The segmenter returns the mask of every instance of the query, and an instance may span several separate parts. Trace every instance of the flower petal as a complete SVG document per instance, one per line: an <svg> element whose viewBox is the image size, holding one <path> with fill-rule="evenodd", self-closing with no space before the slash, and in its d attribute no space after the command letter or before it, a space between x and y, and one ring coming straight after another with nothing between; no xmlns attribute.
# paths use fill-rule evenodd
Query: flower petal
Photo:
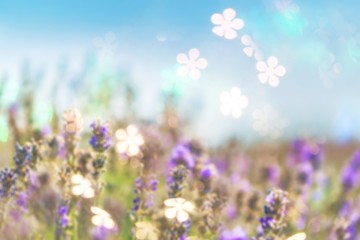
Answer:
<svg viewBox="0 0 360 240"><path fill-rule="evenodd" d="M171 219L175 218L177 213L177 212L175 208L169 208L165 210L165 214L166 218Z"/></svg>
<svg viewBox="0 0 360 240"><path fill-rule="evenodd" d="M225 32L225 30L223 26L216 26L218 27L213 27L212 32L217 35L221 37L224 36Z"/></svg>
<svg viewBox="0 0 360 240"><path fill-rule="evenodd" d="M182 223L183 222L184 222L189 219L189 214L185 211L179 211L176 217L177 217L177 220Z"/></svg>
<svg viewBox="0 0 360 240"><path fill-rule="evenodd" d="M85 189L83 194L81 195L85 198L93 198L95 194L95 192L93 188L90 187Z"/></svg>
<svg viewBox="0 0 360 240"><path fill-rule="evenodd" d="M125 140L127 138L127 134L125 130L124 129L121 129L117 130L115 134L117 139L120 140Z"/></svg>
<svg viewBox="0 0 360 240"><path fill-rule="evenodd" d="M136 239L140 239L141 240L146 239L147 235L148 235L147 233L147 229L138 229L137 231L136 229L136 233L135 236L136 234Z"/></svg>
<svg viewBox="0 0 360 240"><path fill-rule="evenodd" d="M165 206L170 207L172 207L176 205L176 198L171 198L164 201Z"/></svg>
<svg viewBox="0 0 360 240"><path fill-rule="evenodd" d="M78 184L82 183L84 179L82 175L78 174L76 174L71 177L71 182L74 184Z"/></svg>
<svg viewBox="0 0 360 240"><path fill-rule="evenodd" d="M196 68L192 68L190 71L189 77L193 80L198 80L200 78L201 74L201 72Z"/></svg>
<svg viewBox="0 0 360 240"><path fill-rule="evenodd" d="M267 60L267 61L269 68L275 68L276 65L278 65L278 59L274 56L270 56Z"/></svg>
<svg viewBox="0 0 360 240"><path fill-rule="evenodd" d="M91 212L97 215L109 215L107 212L102 209L98 207L92 206L91 208Z"/></svg>
<svg viewBox="0 0 360 240"><path fill-rule="evenodd" d="M243 51L248 57L252 57L254 50L255 49L251 46L249 47L245 47L243 50Z"/></svg>
<svg viewBox="0 0 360 240"><path fill-rule="evenodd" d="M187 54L181 53L177 55L176 59L179 64L185 64L189 61L187 56L185 55Z"/></svg>
<svg viewBox="0 0 360 240"><path fill-rule="evenodd" d="M223 15L225 20L231 20L235 18L236 14L235 10L231 8L228 8L223 11Z"/></svg>
<svg viewBox="0 0 360 240"><path fill-rule="evenodd" d="M125 153L127 150L128 146L126 142L120 142L116 144L116 149L118 153Z"/></svg>
<svg viewBox="0 0 360 240"><path fill-rule="evenodd" d="M238 18L234 19L231 23L231 27L234 29L239 30L243 28L244 26L245 25L243 20Z"/></svg>
<svg viewBox="0 0 360 240"><path fill-rule="evenodd" d="M195 208L195 207L191 202L187 201L184 203L183 203L182 207L184 207L182 208L188 212L190 212L194 210Z"/></svg>
<svg viewBox="0 0 360 240"><path fill-rule="evenodd" d="M189 56L190 60L194 60L198 58L200 54L199 50L197 48L193 48L189 50Z"/></svg>
<svg viewBox="0 0 360 240"><path fill-rule="evenodd" d="M206 59L205 58L201 58L197 60L195 64L196 67L200 69L203 69L207 67L208 63Z"/></svg>
<svg viewBox="0 0 360 240"><path fill-rule="evenodd" d="M130 124L132 125L130 125L127 127L127 131L129 136L133 136L137 135L138 131L138 128L134 125Z"/></svg>
<svg viewBox="0 0 360 240"><path fill-rule="evenodd" d="M279 78L273 75L274 76L270 76L269 79L269 85L273 87L277 87L279 84Z"/></svg>
<svg viewBox="0 0 360 240"><path fill-rule="evenodd" d="M261 61L257 62L256 66L257 70L261 72L265 72L267 70L267 66L265 62L264 61Z"/></svg>
<svg viewBox="0 0 360 240"><path fill-rule="evenodd" d="M103 225L104 219L101 215L95 215L91 218L91 222L96 226L101 226Z"/></svg>
<svg viewBox="0 0 360 240"><path fill-rule="evenodd" d="M104 221L103 226L108 229L113 229L115 226L115 222L110 218L105 218Z"/></svg>
<svg viewBox="0 0 360 240"><path fill-rule="evenodd" d="M211 22L214 24L219 25L223 23L224 21L224 19L222 15L218 13L216 13L212 15L211 18Z"/></svg>
<svg viewBox="0 0 360 240"><path fill-rule="evenodd" d="M251 45L252 44L252 40L250 36L248 35L243 35L241 38L241 42L245 45Z"/></svg>
<svg viewBox="0 0 360 240"><path fill-rule="evenodd" d="M286 70L285 67L284 67L281 65L280 65L274 69L274 73L278 76L280 76L280 77L285 75L286 74Z"/></svg>
<svg viewBox="0 0 360 240"><path fill-rule="evenodd" d="M232 40L230 39L235 39L237 36L237 32L235 30L231 29L227 29L225 32L224 38L225 37L227 39Z"/></svg>
<svg viewBox="0 0 360 240"><path fill-rule="evenodd" d="M72 194L78 196L83 194L84 190L83 186L79 185L75 185L77 186L73 186L72 189Z"/></svg>
<svg viewBox="0 0 360 240"><path fill-rule="evenodd" d="M140 151L139 146L138 146L134 144L130 145L127 152L129 156L133 156L137 155Z"/></svg>

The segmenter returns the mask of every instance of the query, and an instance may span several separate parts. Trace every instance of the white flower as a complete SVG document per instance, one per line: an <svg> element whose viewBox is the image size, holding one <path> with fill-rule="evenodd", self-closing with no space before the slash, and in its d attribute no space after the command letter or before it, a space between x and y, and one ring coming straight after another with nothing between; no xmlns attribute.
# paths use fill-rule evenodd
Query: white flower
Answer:
<svg viewBox="0 0 360 240"><path fill-rule="evenodd" d="M64 124L64 131L68 134L76 134L76 133L81 131L82 127L82 120L80 112L76 109L71 109L73 110L68 110L64 112L63 117L65 123Z"/></svg>
<svg viewBox="0 0 360 240"><path fill-rule="evenodd" d="M84 178L83 176L79 174L76 174L71 177L72 189L72 194L77 196L81 196L85 198L93 198L95 193L93 189L89 180Z"/></svg>
<svg viewBox="0 0 360 240"><path fill-rule="evenodd" d="M195 209L194 205L190 202L182 198L173 198L163 201L166 206L165 214L166 218L171 219L177 218L178 222L183 222L188 220L189 218L189 213L190 213Z"/></svg>
<svg viewBox="0 0 360 240"><path fill-rule="evenodd" d="M117 49L116 34L112 32L107 32L104 37L96 37L93 41L94 46L97 48L100 55L100 57L107 59L107 58L112 57Z"/></svg>
<svg viewBox="0 0 360 240"><path fill-rule="evenodd" d="M239 118L242 114L243 109L247 107L248 103L248 98L245 96L241 94L241 90L237 87L233 87L230 91L226 91L222 92L220 96L221 106L221 110L222 114L226 115L230 115L230 114L235 118Z"/></svg>
<svg viewBox="0 0 360 240"><path fill-rule="evenodd" d="M198 69L204 69L207 67L208 63L206 59L204 58L199 58L200 54L199 50L195 48L193 48L189 50L188 57L186 54L182 53L178 54L176 58L178 63L182 65L183 66L178 67L177 72L178 75L184 77L189 75L190 78L194 80L198 80L200 78L201 74L200 70Z"/></svg>
<svg viewBox="0 0 360 240"><path fill-rule="evenodd" d="M234 30L239 30L243 28L244 26L244 22L242 19L236 18L236 14L235 10L231 8L228 8L223 11L223 14L216 13L211 16L211 22L216 25L220 25L218 26L213 27L212 32L217 35L221 37L223 37L223 36L227 39L233 39L237 37L237 32Z"/></svg>
<svg viewBox="0 0 360 240"><path fill-rule="evenodd" d="M305 240L306 238L306 233L302 232L298 233L294 234L296 235L292 235L292 236L287 238L286 240Z"/></svg>
<svg viewBox="0 0 360 240"><path fill-rule="evenodd" d="M244 47L243 52L249 57L255 56L253 57L258 61L263 59L262 53L259 50L257 46L253 41L249 35L243 35L241 39L241 42L247 47Z"/></svg>
<svg viewBox="0 0 360 240"><path fill-rule="evenodd" d="M283 119L279 117L277 112L269 105L265 105L262 109L256 109L253 113L254 122L253 125L253 129L261 135L264 136L269 136L272 138L277 138L281 135L283 128L287 126L288 125L287 120Z"/></svg>
<svg viewBox="0 0 360 240"><path fill-rule="evenodd" d="M109 213L102 209L101 208L92 206L91 208L91 212L94 214L91 219L91 222L96 226L100 227L104 227L108 229L114 229L115 227L115 223L111 217Z"/></svg>
<svg viewBox="0 0 360 240"><path fill-rule="evenodd" d="M135 228L135 233L136 239L141 240L157 240L158 238L158 231L151 223L147 222L136 222L135 224L136 230Z"/></svg>
<svg viewBox="0 0 360 240"><path fill-rule="evenodd" d="M279 77L285 76L286 70L283 66L279 65L278 64L278 60L276 57L272 56L267 59L267 63L263 61L259 61L256 66L257 70L261 73L258 74L259 81L264 84L268 82L270 86L274 87L278 86L279 82Z"/></svg>
<svg viewBox="0 0 360 240"><path fill-rule="evenodd" d="M140 151L140 147L144 144L144 140L142 136L139 132L137 127L133 125L129 125L126 129L120 129L116 131L116 137L119 141L116 146L117 151L120 153L126 153L129 157L137 155Z"/></svg>

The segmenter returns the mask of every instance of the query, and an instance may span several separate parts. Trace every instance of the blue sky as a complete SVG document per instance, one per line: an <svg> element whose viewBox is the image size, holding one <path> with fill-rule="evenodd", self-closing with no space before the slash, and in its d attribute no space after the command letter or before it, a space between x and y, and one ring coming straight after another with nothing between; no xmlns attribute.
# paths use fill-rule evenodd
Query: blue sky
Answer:
<svg viewBox="0 0 360 240"><path fill-rule="evenodd" d="M75 73L81 66L88 51L95 51L94 38L103 38L109 31L114 34L117 47L113 57L114 61L113 67L121 67L130 70L139 96L139 110L144 117L151 117L155 114L148 105L159 105L159 94L162 84L161 74L164 69L171 69L176 63L177 54L186 52L192 48L198 48L201 54L209 63L200 80L188 84L180 104L182 113L194 117L195 133L202 137L229 136L233 134L251 139L257 139L260 135L251 128L253 123L252 112L267 104L271 105L281 117L288 121L287 127L283 129L283 136L311 135L341 139L360 136L360 82L358 77L360 42L360 17L358 13L360 4L353 1L333 1L321 0L314 3L309 1L271 0L267 1L235 0L198 1L190 0L167 0L67 1L18 1L0 0L0 73L9 72L10 81L16 81L18 69L24 59L28 59L34 68L47 68L47 81L55 81L51 70L65 55L73 67ZM246 33L253 38L265 57L276 56L287 71L276 89L260 83L257 77L256 61L246 56L242 51L244 47L239 38ZM226 8L233 8L237 14L245 23L245 27L238 32L238 38L230 41L215 35L211 30L213 26L210 20L211 14L220 13ZM249 100L249 104L240 119L234 119L220 115L218 97L222 91L227 90L235 86L239 87ZM221 129L214 129L210 136L208 129L215 125L223 125Z"/></svg>

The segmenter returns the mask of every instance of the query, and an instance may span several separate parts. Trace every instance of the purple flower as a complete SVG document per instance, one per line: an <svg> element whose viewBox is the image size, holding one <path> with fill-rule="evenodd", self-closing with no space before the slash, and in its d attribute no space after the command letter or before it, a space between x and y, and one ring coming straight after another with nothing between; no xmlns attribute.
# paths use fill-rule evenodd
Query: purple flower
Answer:
<svg viewBox="0 0 360 240"><path fill-rule="evenodd" d="M200 173L200 179L203 181L208 181L212 178L217 176L218 174L218 172L216 166L213 164L207 164L201 169L199 175Z"/></svg>
<svg viewBox="0 0 360 240"><path fill-rule="evenodd" d="M246 240L248 239L247 234L241 227L238 226L236 227L230 231L231 230L226 230L221 233L220 240Z"/></svg>
<svg viewBox="0 0 360 240"><path fill-rule="evenodd" d="M0 198L2 198L8 196L9 194L13 194L15 189L15 185L17 177L16 173L14 171L7 168L5 168L0 171Z"/></svg>
<svg viewBox="0 0 360 240"><path fill-rule="evenodd" d="M68 211L68 207L66 206L61 206L58 210L58 214L60 218L59 219L59 224L63 227L61 228L66 228L68 226L69 222Z"/></svg>
<svg viewBox="0 0 360 240"><path fill-rule="evenodd" d="M319 169L323 160L323 146L320 144L316 144L315 146L308 144L307 144L303 146L302 151L302 157L303 161L309 161L312 165L315 170Z"/></svg>
<svg viewBox="0 0 360 240"><path fill-rule="evenodd" d="M32 162L33 158L33 150L30 144L23 147L18 143L16 143L15 149L16 151L14 159L16 166L15 172L18 174L22 176L25 176L28 171L29 166Z"/></svg>
<svg viewBox="0 0 360 240"><path fill-rule="evenodd" d="M279 168L275 165L271 166L268 166L263 169L263 176L265 181L268 182L273 183L277 183L279 179L280 175L279 170Z"/></svg>
<svg viewBox="0 0 360 240"><path fill-rule="evenodd" d="M27 211L27 198L28 198L26 193L25 192L21 192L18 197L17 202L16 200L17 205L23 209L23 210Z"/></svg>
<svg viewBox="0 0 360 240"><path fill-rule="evenodd" d="M271 230L271 226L274 221L274 219L272 217L268 216L261 218L259 220L261 226L264 231L266 231Z"/></svg>
<svg viewBox="0 0 360 240"><path fill-rule="evenodd" d="M348 191L355 188L359 185L360 177L360 151L357 151L352 157L349 162L345 165L342 171L341 176L342 184L344 188L344 190Z"/></svg>
<svg viewBox="0 0 360 240"><path fill-rule="evenodd" d="M95 122L90 125L92 129L92 135L89 142L92 147L96 152L100 152L101 153L105 151L110 147L112 143L109 130L108 123L106 123L100 124L99 122Z"/></svg>
<svg viewBox="0 0 360 240"><path fill-rule="evenodd" d="M355 152L352 157L350 163L351 167L355 170L358 170L359 172L360 168L360 150L356 152Z"/></svg>
<svg viewBox="0 0 360 240"><path fill-rule="evenodd" d="M308 162L304 162L298 167L297 172L297 180L301 185L310 186L313 181L313 169L312 165Z"/></svg>
<svg viewBox="0 0 360 240"><path fill-rule="evenodd" d="M92 237L93 240L105 240L110 238L110 236L116 233L116 229L109 229L102 226L101 226L94 228L91 233Z"/></svg>
<svg viewBox="0 0 360 240"><path fill-rule="evenodd" d="M157 190L158 184L158 180L156 179L152 179L147 183L149 184L147 184L150 189L150 190L155 191Z"/></svg>
<svg viewBox="0 0 360 240"><path fill-rule="evenodd" d="M267 196L265 200L266 204L265 203L264 210L265 216L259 219L262 230L265 234L269 232L273 232L274 234L278 234L286 225L284 220L288 203L289 203L287 196L287 192L283 191L284 190L274 188L269 191Z"/></svg>
<svg viewBox="0 0 360 240"><path fill-rule="evenodd" d="M191 153L189 149L183 145L179 145L173 149L170 162L173 166L183 165L189 169L190 169L194 168L195 164L195 162L194 158Z"/></svg>

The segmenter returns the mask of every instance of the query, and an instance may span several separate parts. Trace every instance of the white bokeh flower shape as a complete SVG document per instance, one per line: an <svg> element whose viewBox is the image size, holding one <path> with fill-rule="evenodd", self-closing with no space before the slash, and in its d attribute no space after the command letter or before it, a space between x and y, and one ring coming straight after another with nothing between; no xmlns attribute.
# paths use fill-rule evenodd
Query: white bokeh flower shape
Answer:
<svg viewBox="0 0 360 240"><path fill-rule="evenodd" d="M286 70L284 66L280 65L278 65L278 60L276 57L272 56L267 59L267 62L263 61L259 61L256 65L256 67L259 72L258 77L260 81L260 82L264 84L269 83L270 86L275 87L279 85L279 77L281 77L285 75L286 74Z"/></svg>
<svg viewBox="0 0 360 240"><path fill-rule="evenodd" d="M80 113L78 109L70 109L72 110L68 110L63 113L64 127L64 131L68 134L75 134L81 131L82 129L82 125L83 121Z"/></svg>
<svg viewBox="0 0 360 240"><path fill-rule="evenodd" d="M177 74L182 77L190 76L189 77L190 79L197 80L201 77L201 73L200 70L206 68L208 64L207 60L204 58L199 58L200 54L199 50L197 48L193 48L189 50L188 55L187 55L183 53L178 54L176 58L177 62L181 65L177 69Z"/></svg>
<svg viewBox="0 0 360 240"><path fill-rule="evenodd" d="M107 32L104 37L96 37L93 41L93 43L99 54L101 58L106 59L111 58L115 53L118 47L118 45L116 39L116 34L113 32Z"/></svg>
<svg viewBox="0 0 360 240"><path fill-rule="evenodd" d="M158 238L158 231L154 225L149 222L148 222L142 221L144 222L136 222L135 225L135 235L136 239L141 240L157 240Z"/></svg>
<svg viewBox="0 0 360 240"><path fill-rule="evenodd" d="M81 175L80 174L76 174L71 177L71 182L72 186L71 190L72 194L76 196L80 196L84 198L93 198L95 194L95 192L89 180L85 178Z"/></svg>
<svg viewBox="0 0 360 240"><path fill-rule="evenodd" d="M255 43L253 42L252 38L248 35L243 35L241 38L241 42L246 46L243 48L243 52L249 57L253 57L258 61L262 60L263 59L263 55L262 54Z"/></svg>
<svg viewBox="0 0 360 240"><path fill-rule="evenodd" d="M220 98L221 106L220 110L223 115L231 115L235 118L240 118L242 114L243 109L247 107L248 103L248 99L246 96L242 95L241 91L238 87L234 87L229 91L225 91L221 93Z"/></svg>
<svg viewBox="0 0 360 240"><path fill-rule="evenodd" d="M172 198L165 200L164 203L166 207L165 212L165 217L169 219L177 219L177 221L181 223L187 221L189 218L189 213L190 213L195 209L194 205L190 202L182 198Z"/></svg>
<svg viewBox="0 0 360 240"><path fill-rule="evenodd" d="M288 121L285 119L281 118L278 114L273 108L273 107L269 105L265 105L263 108L254 110L253 114L253 120L254 118L253 124L252 126L254 131L258 132L261 136L268 136L275 139L280 137L284 128L288 125Z"/></svg>
<svg viewBox="0 0 360 240"><path fill-rule="evenodd" d="M115 222L114 222L109 213L102 209L98 207L92 206L91 209L91 211L93 214L91 221L95 226L100 227L104 227L108 229L114 229L116 226Z"/></svg>
<svg viewBox="0 0 360 240"><path fill-rule="evenodd" d="M224 10L222 14L218 13L213 14L211 17L211 22L215 25L216 25L212 30L213 33L221 37L223 37L227 39L234 39L238 36L237 31L238 30L242 29L245 25L243 20L239 18L236 18L236 14L235 10L231 8L228 8Z"/></svg>
<svg viewBox="0 0 360 240"><path fill-rule="evenodd" d="M122 154L126 154L131 157L138 155L140 151L140 147L144 144L144 140L142 135L139 132L138 128L134 125L130 124L126 129L121 129L117 130L115 134L117 139L119 140L117 144L116 143L116 148L117 152Z"/></svg>

